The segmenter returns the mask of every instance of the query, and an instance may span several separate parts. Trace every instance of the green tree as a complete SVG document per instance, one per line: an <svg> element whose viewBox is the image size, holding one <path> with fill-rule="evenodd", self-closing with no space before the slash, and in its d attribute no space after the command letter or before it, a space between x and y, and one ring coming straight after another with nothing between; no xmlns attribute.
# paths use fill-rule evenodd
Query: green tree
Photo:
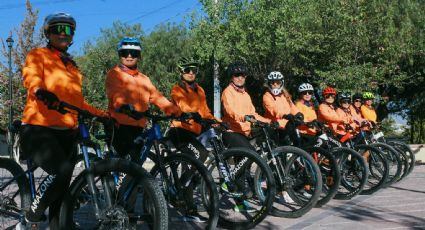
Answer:
<svg viewBox="0 0 425 230"><path fill-rule="evenodd" d="M14 119L20 119L21 117L26 97L26 92L22 82L22 68L24 64L27 53L32 49L40 46L46 42L42 31L35 31L35 27L38 16L38 10L34 9L33 8L29 0L26 0L26 15L21 25L17 28L13 29L10 34L14 34L15 45L12 49L12 60L13 78L12 82L13 86L13 96ZM2 92L0 95L0 127L6 127L8 122L8 107L10 103L8 91L9 87L8 77L9 69L7 61L8 59L8 49L3 39L0 39L2 44L0 52L4 58L1 60L7 60L0 64L0 92Z"/></svg>

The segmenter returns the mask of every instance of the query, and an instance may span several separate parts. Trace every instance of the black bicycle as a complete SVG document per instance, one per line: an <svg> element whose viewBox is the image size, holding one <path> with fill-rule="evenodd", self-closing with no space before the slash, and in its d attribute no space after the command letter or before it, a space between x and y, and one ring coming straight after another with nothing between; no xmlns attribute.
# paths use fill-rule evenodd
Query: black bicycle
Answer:
<svg viewBox="0 0 425 230"><path fill-rule="evenodd" d="M153 115L148 111L142 112L138 112L130 105L126 105L117 111L122 112L135 119L148 118L151 122L150 128L146 129L136 138L135 142L143 145L140 158L135 161L142 165L146 168L150 168L150 172L154 177L161 189L169 205L169 218L170 222L180 222L185 221L185 216L195 214L199 220L196 222L204 222L190 227L199 227L203 229L215 229L218 221L219 213L219 200L217 188L212 177L205 166L193 156L188 153L172 151L167 145L162 135L159 123L161 121L173 119L178 119L183 122L192 116L185 114L181 117ZM146 161L150 161L151 165L145 164ZM109 146L112 150L112 146Z"/></svg>

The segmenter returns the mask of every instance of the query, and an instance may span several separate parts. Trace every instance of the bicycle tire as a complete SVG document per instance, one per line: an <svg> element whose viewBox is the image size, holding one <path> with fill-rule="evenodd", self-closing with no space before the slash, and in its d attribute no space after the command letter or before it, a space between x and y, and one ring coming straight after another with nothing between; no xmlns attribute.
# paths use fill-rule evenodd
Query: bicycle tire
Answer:
<svg viewBox="0 0 425 230"><path fill-rule="evenodd" d="M321 173L319 167L310 154L300 148L291 146L281 146L272 150L272 154L279 159L280 162L285 161L286 162L283 174L285 177L283 181L279 181L276 171L272 171L275 176L275 182L280 194L275 200L271 214L278 217L297 218L303 215L312 209L317 203L319 199L323 185ZM287 202L284 198L284 192L288 193L294 203ZM301 161L305 162L305 165L300 166Z"/></svg>
<svg viewBox="0 0 425 230"><path fill-rule="evenodd" d="M351 199L362 191L367 181L368 175L368 170L367 165L365 160L359 153L352 149L345 147L336 147L331 150L338 162L340 168L341 174L341 183L337 193L333 199L346 200ZM351 178L358 178L357 182L349 179Z"/></svg>
<svg viewBox="0 0 425 230"><path fill-rule="evenodd" d="M355 147L356 151L363 155L363 156L367 158L367 162L369 171L369 174L367 182L365 186L360 194L363 195L368 195L372 194L382 188L387 180L389 171L389 166L387 160L383 154L378 148L368 145L356 145ZM367 150L367 154L365 154L366 152Z"/></svg>
<svg viewBox="0 0 425 230"><path fill-rule="evenodd" d="M190 184L198 183L195 182L197 174L201 176L201 180L197 188L201 194L201 205L200 209L205 208L208 216L207 215L208 220L205 226L201 226L202 228L207 229L215 229L217 225L219 216L219 202L218 191L216 186L211 175L203 164L193 156L183 153L174 153L169 155L163 159L163 165L166 169L168 165L168 167L188 164L195 168L194 170L190 169L191 176L195 176L194 179L190 179ZM159 183L166 198L167 202L171 203L170 198L175 197L175 195L171 194L171 189L163 189L163 182ZM155 165L150 172L153 177L157 178L161 172L158 164ZM181 194L176 187L173 187L178 194ZM174 179L178 178L178 175L172 174ZM184 186L189 188L189 183ZM169 214L169 219L172 219L171 214ZM187 205L186 201L182 202ZM183 177L184 171L183 173L180 179ZM178 203L179 200L173 202ZM186 191L180 191L184 193Z"/></svg>
<svg viewBox="0 0 425 230"><path fill-rule="evenodd" d="M31 203L31 195L30 190L29 181L25 173L21 167L12 159L0 158L0 187L3 187L3 183L9 182L9 179L16 177L15 183L11 183L0 191L0 216L1 221L0 226L1 229L6 229L14 226L19 222L21 217L25 212L29 210ZM9 216L10 220L8 222L7 219Z"/></svg>
<svg viewBox="0 0 425 230"><path fill-rule="evenodd" d="M305 147L304 150L311 154L315 153L319 154L317 160L312 158L317 162L321 172L322 176L323 183L321 195L316 204L315 207L320 207L324 205L330 201L335 196L338 191L338 187L340 186L340 178L341 176L339 167L337 162L334 156L328 151L323 148L319 147Z"/></svg>
<svg viewBox="0 0 425 230"><path fill-rule="evenodd" d="M413 170L415 166L416 159L415 155L409 145L406 144L402 142L396 141L388 141L387 144L391 145L389 146L397 147L401 150L405 152L408 158L409 162L408 161L409 166L407 174L405 176L409 175Z"/></svg>
<svg viewBox="0 0 425 230"><path fill-rule="evenodd" d="M220 214L218 224L219 227L229 229L246 229L255 227L258 224L268 215L272 207L276 190L273 175L267 163L254 151L246 148L237 147L235 148L230 148L225 150L220 153L224 161L230 162L234 159L247 159L247 166L243 170L247 170L255 166L259 167L264 173L264 179L263 183L265 190L259 191L254 188L254 192L258 195L260 192L265 193L263 201L256 199L255 196L252 197L260 206L253 215L245 214L245 218L249 216L249 220L243 221L238 221L234 218L237 214L233 215L229 213L234 208L227 205L227 200L225 198L229 193L223 190L221 178L215 179L214 177L218 174L215 170L217 169L216 164L214 159L207 160L206 164L208 169L213 175L216 184L220 185L219 195L220 197L220 205L219 210ZM246 181L250 184L250 181L253 177L255 173L252 173L250 178ZM253 183L261 183L257 181L251 181ZM224 208L223 205L226 205Z"/></svg>
<svg viewBox="0 0 425 230"><path fill-rule="evenodd" d="M384 143L378 143L374 143L370 145L376 147L379 149L383 152L387 159L389 164L389 175L387 181L384 186L385 187L386 187L396 182L400 178L401 178L403 171L403 163L400 157L399 152L389 145Z"/></svg>
<svg viewBox="0 0 425 230"><path fill-rule="evenodd" d="M156 230L163 230L168 229L168 221L168 214L165 201L161 191L152 178L143 168L136 164L126 160L113 158L115 159L108 159L95 162L91 165L90 169L86 169L78 175L69 188L69 190L62 202L59 221L60 229L103 229L107 229L112 226L103 226L99 227L98 225L104 223L91 216L86 219L96 222L94 227L90 227L88 223L74 223L73 217L76 206L81 204L80 200L84 198L81 194L84 194L83 190L87 184L86 176L91 175L95 177L100 176L105 177L118 172L126 174L123 180L124 182L128 177L137 178L137 184L142 185L143 191L147 194L149 198L146 202L150 202L148 208L153 208L153 220L147 224L149 227ZM128 213L124 208L125 205L118 197L112 201L118 201L118 205L112 206L112 211L103 209L102 218L106 219L108 214L116 218L114 221L127 223L130 218ZM116 188L114 194L114 195L119 196L124 183L117 185L112 181L110 181L106 186L110 189ZM127 225L123 227L132 229ZM94 215L91 211L87 214ZM107 221L112 222L108 218Z"/></svg>

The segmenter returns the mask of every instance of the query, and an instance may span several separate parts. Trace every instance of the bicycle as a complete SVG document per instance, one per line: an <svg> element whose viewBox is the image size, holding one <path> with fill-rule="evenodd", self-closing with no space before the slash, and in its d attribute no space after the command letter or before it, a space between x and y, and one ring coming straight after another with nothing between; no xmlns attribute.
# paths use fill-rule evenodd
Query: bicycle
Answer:
<svg viewBox="0 0 425 230"><path fill-rule="evenodd" d="M146 159L150 159L154 164L150 171L151 175L156 179L164 195L170 206L169 215L170 221L177 220L184 220L184 216L188 210L197 210L197 212L202 218L207 219L206 224L200 227L207 229L215 229L218 221L219 211L219 200L217 188L212 177L204 165L192 155L185 153L177 153L171 150L166 144L161 132L159 122L164 120L177 119L184 121L188 118L183 116L179 118L172 116L163 116L151 114L149 111L141 112L136 112L132 106L128 106L130 109L118 109L118 111L126 114L134 119L149 118L151 122L151 127L145 130L136 138L136 142L143 145L139 158L137 161L141 166L145 163Z"/></svg>
<svg viewBox="0 0 425 230"><path fill-rule="evenodd" d="M258 121L254 121L253 125L260 128L260 132L252 135L255 140L259 154L267 161L273 173L278 191L273 207L272 214L276 216L290 218L297 218L303 215L312 209L319 200L322 189L322 176L319 168L315 160L305 151L299 148L292 146L281 146L277 147L270 138L268 129L275 129L269 124ZM262 178L257 173L256 178Z"/></svg>
<svg viewBox="0 0 425 230"><path fill-rule="evenodd" d="M348 147L343 147L341 141L345 143L346 139L341 139L334 137L332 131L319 121L315 121L311 124L316 127L319 131L317 140L316 147L322 147L327 150L330 151L337 161L341 172L341 182L337 193L334 197L334 199L350 199L362 192L363 189L368 179L369 171L366 161L360 153Z"/></svg>
<svg viewBox="0 0 425 230"><path fill-rule="evenodd" d="M270 168L266 162L254 151L246 148L239 147L226 149L222 140L222 133L228 129L227 125L210 119L203 119L196 121L208 129L200 136L205 136L211 147L210 154L204 163L213 177L214 181L219 189L220 202L219 211L219 219L218 226L231 229L242 229L253 228L263 220L271 211L276 191L274 179ZM262 175L260 179L258 175Z"/></svg>
<svg viewBox="0 0 425 230"><path fill-rule="evenodd" d="M123 206L127 198L121 191L126 191L130 192L136 189L146 192L145 197L149 198L145 205L146 210L143 224L155 229L167 229L167 222L162 220L167 217L167 212L160 209L165 206L164 198L150 176L139 166L131 162L120 159L108 159L91 162L87 151L87 145L91 140L84 120L95 117L87 112L62 101L56 109L63 113L69 112L65 108L77 111L81 148L84 158L86 169L80 173L70 186L62 202L59 218L60 229L87 229L102 228L106 229L119 228L130 228L129 217ZM0 183L1 199L0 213L2 217L2 228L11 227L24 219L24 212L30 208L31 202L35 198L36 190L33 173L37 166L33 164L31 160L27 160L28 169L24 171L20 165L11 159L0 159L0 167L2 179ZM120 184L115 184L121 180L119 179L133 177L136 186L123 188ZM43 180L39 189L45 181L51 179L48 175ZM4 224L6 217L8 222Z"/></svg>

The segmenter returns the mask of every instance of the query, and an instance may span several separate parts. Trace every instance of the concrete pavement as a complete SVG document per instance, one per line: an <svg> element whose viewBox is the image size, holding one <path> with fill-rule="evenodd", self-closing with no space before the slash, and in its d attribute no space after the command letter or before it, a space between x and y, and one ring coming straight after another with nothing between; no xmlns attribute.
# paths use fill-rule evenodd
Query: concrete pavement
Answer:
<svg viewBox="0 0 425 230"><path fill-rule="evenodd" d="M382 189L374 194L365 196L358 196L348 201L333 200L329 203L321 208L315 208L301 218L295 219L286 219L269 216L258 226L254 229L306 229L310 230L323 229L343 230L396 229L425 229L425 165L417 165L412 173L402 181L387 188Z"/></svg>

